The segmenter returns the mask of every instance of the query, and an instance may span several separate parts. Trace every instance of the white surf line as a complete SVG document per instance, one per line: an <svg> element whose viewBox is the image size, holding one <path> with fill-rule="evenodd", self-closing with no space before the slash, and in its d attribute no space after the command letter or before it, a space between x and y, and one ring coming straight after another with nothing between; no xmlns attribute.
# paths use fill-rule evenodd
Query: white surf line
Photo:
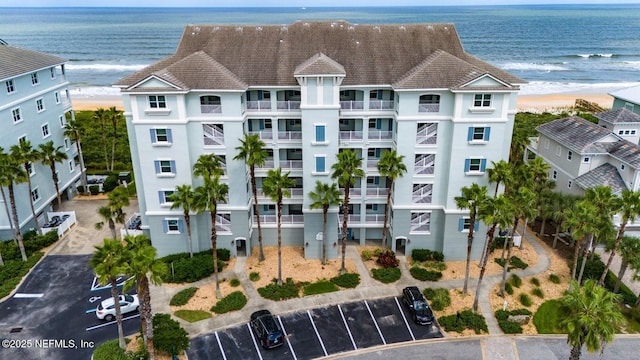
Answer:
<svg viewBox="0 0 640 360"><path fill-rule="evenodd" d="M215 335L216 339L220 350L223 358L223 360L227 360L225 353L219 338L218 332L216 330Z"/></svg>
<svg viewBox="0 0 640 360"><path fill-rule="evenodd" d="M16 293L12 296L15 298L39 298L43 297L44 294L40 293Z"/></svg>
<svg viewBox="0 0 640 360"><path fill-rule="evenodd" d="M416 340L412 331L408 323L400 304L397 297L394 297L396 303L400 312L400 313L411 336L413 341L415 341Z"/></svg>
<svg viewBox="0 0 640 360"><path fill-rule="evenodd" d="M86 331L90 331L104 327L110 325L115 324L118 322L115 320L110 322L109 322L99 325L94 326L87 328L86 327ZM139 317L141 315L137 314L130 317L124 318L122 319L124 323L124 321Z"/></svg>
<svg viewBox="0 0 640 360"><path fill-rule="evenodd" d="M365 300L364 302L372 319L377 330L382 340L384 345L386 345L387 344L380 329L370 308L367 301Z"/></svg>
<svg viewBox="0 0 640 360"><path fill-rule="evenodd" d="M340 305L337 305L338 308L345 326L350 338L354 348L354 350L356 350L358 349L356 345L347 323L344 315L341 309Z"/></svg>
<svg viewBox="0 0 640 360"><path fill-rule="evenodd" d="M249 323L247 323L247 326L249 330L254 346L258 354L260 360L264 360L263 359L261 355L260 350L257 343L252 329Z"/></svg>
<svg viewBox="0 0 640 360"><path fill-rule="evenodd" d="M307 313L311 322L313 328L315 332L320 343L325 356L328 356L325 346L319 333L316 326L310 313L310 310L307 310Z"/></svg>
<svg viewBox="0 0 640 360"><path fill-rule="evenodd" d="M294 360L297 360L297 357L293 348L289 340L288 339L288 335L284 326L281 320L280 316L277 317L277 318L284 333L286 341L292 353Z"/></svg>

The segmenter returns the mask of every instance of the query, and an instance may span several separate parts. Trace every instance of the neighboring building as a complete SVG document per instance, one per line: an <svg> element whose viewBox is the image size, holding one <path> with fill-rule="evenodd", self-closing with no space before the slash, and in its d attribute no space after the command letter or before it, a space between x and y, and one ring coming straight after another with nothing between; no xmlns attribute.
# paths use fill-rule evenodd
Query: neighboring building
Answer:
<svg viewBox="0 0 640 360"><path fill-rule="evenodd" d="M604 127L613 133L618 135L622 138L635 144L638 144L640 140L640 114L637 114L625 108L618 108L613 110L595 114L593 115L599 120L597 125Z"/></svg>
<svg viewBox="0 0 640 360"><path fill-rule="evenodd" d="M288 25L189 25L185 29L175 54L115 83L123 95L143 230L148 233L161 255L187 251L186 231L180 210L171 210L167 198L178 184L201 185L203 179L192 176L192 166L201 154L214 153L226 163L224 181L229 183L229 201L218 209L218 246L231 249L233 255L248 254L258 243L248 171L243 161L232 160L245 132L259 134L268 147L269 158L264 167L257 170L260 211L265 245L277 244L275 204L260 192L267 170L281 166L296 182L289 199L285 199L282 217L283 245L303 246L306 257L319 258L321 253L322 211L310 209L309 192L314 190L316 180L331 183L331 168L340 149L354 149L362 158L366 174L352 191L348 231L351 244L380 243L387 194L386 181L375 167L383 151L394 148L403 156L409 173L395 182L389 225L388 247L409 253L414 247L442 251L448 259L465 259L467 212L457 209L454 200L463 186L489 183L484 171L492 162L508 158L519 85L525 82L466 53L452 24L376 25L321 21L299 22ZM194 251L210 249L210 220L206 213L192 217ZM340 210L336 206L330 210L327 237L330 257L336 257L339 250ZM476 241L474 256L479 257L483 241Z"/></svg>
<svg viewBox="0 0 640 360"><path fill-rule="evenodd" d="M638 122L637 115L623 109L601 113L596 115L602 125L595 124L576 116L560 119L538 126L539 137L533 139L526 152L525 159L532 155L542 157L550 167L549 179L556 182L555 190L564 193L583 195L586 189L601 185L610 186L615 194L625 189L639 190L640 186L640 146L626 140L605 126L617 125L616 119L626 119L621 123L632 124Z"/></svg>
<svg viewBox="0 0 640 360"><path fill-rule="evenodd" d="M608 94L615 98L614 99L612 107L613 110L621 108L624 108L633 112L640 115L640 86L633 87L622 89Z"/></svg>
<svg viewBox="0 0 640 360"><path fill-rule="evenodd" d="M0 116L3 130L0 136L0 146L7 152L22 139L28 139L35 149L39 144L52 141L66 151L69 159L63 163L58 164L59 187L63 198L70 197L75 190L73 184L80 178L80 170L75 159L77 155L76 146L63 135L65 122L74 117L67 87L68 83L65 73L65 59L51 55L8 45L0 40ZM51 210L51 202L56 198L56 194L49 167L36 162L31 168L32 193L30 195L26 183L16 185L15 194L21 231L25 231L34 228L35 224L27 198L33 198L38 222L42 224L46 222L46 211ZM3 203L0 207L0 239L11 239L12 237L6 212ZM8 192L5 186L4 190L8 200Z"/></svg>

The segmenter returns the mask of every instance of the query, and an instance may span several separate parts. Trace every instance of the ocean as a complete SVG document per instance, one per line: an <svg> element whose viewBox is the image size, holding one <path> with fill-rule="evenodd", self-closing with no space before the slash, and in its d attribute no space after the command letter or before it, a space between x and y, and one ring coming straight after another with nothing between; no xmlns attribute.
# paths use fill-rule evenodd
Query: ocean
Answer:
<svg viewBox="0 0 640 360"><path fill-rule="evenodd" d="M117 80L156 61L173 54L186 24L288 24L298 20L346 20L353 23L454 23L466 52L529 81L520 94L577 93L603 93L640 84L640 4L626 5L537 5L515 6L460 6L301 8L0 8L0 39L12 45L54 54L68 59L67 70L72 95L102 95L117 94L118 90L109 86Z"/></svg>

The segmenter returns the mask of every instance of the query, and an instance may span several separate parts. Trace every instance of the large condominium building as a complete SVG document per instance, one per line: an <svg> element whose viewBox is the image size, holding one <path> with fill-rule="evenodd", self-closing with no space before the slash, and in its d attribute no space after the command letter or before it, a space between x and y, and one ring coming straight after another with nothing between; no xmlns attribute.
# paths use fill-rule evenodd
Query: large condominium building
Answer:
<svg viewBox="0 0 640 360"><path fill-rule="evenodd" d="M245 133L258 134L268 149L268 160L257 171L258 201L265 246L276 244L276 206L261 190L268 170L280 167L296 182L282 209L282 244L304 247L306 257L317 258L321 253L323 216L320 210L310 209L310 194L317 181L330 184L332 167L340 150L351 149L361 157L365 176L352 188L348 222L348 237L351 244L380 243L387 195L387 179L379 174L377 164L383 152L394 148L403 157L408 172L394 182L387 245L400 252L422 247L442 251L448 259L463 259L466 253L467 212L457 208L453 197L460 195L460 189L475 182L487 185L486 167L508 156L519 85L524 81L466 53L452 24L358 25L342 21L301 21L288 25L187 25L175 54L115 83L123 95L143 227L161 254L188 251L186 229L180 208L171 211L168 197L179 184L201 185L202 179L193 175L192 166L201 154L216 154L226 166L223 180L229 184L229 200L218 208L218 245L231 249L233 255L248 254L257 244L257 230L250 181L245 162L233 159ZM194 251L210 249L209 214L193 214L192 219ZM342 209L331 207L326 235L330 256L338 256ZM479 257L481 243L477 241L473 253Z"/></svg>
<svg viewBox="0 0 640 360"><path fill-rule="evenodd" d="M8 45L0 39L0 121L2 128L0 135L0 145L7 154L10 148L23 140L28 140L36 150L40 144L52 141L56 147L61 146L68 156L68 160L57 165L60 190L64 199L66 191L76 191L72 185L80 178L80 172L76 159L77 155L76 147L64 134L64 126L68 120L74 117L67 87L68 83L65 73L65 59L56 56ZM26 182L15 185L15 196L20 228L22 232L35 227L35 221L30 208L29 197L33 200L37 220L42 224L46 221L46 212L51 209L51 204L57 195L52 180L52 175L49 167L39 162L31 163L30 175L32 190L30 194ZM3 203L0 207L0 239L9 239L13 237L8 216ZM3 189L9 203L6 185Z"/></svg>

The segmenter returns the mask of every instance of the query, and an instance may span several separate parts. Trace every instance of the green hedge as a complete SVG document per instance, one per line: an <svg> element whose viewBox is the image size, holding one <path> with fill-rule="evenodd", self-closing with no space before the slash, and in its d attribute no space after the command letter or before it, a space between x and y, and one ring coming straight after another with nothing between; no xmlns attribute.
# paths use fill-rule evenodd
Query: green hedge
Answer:
<svg viewBox="0 0 640 360"><path fill-rule="evenodd" d="M181 306L187 304L190 299L194 296L198 289L197 287L191 287L184 289L175 294L170 301L170 305L173 306Z"/></svg>
<svg viewBox="0 0 640 360"><path fill-rule="evenodd" d="M231 293L222 299L217 302L210 310L218 314L222 314L228 312L242 309L247 303L247 299L245 295L240 291L236 291Z"/></svg>
<svg viewBox="0 0 640 360"><path fill-rule="evenodd" d="M130 360L130 357L126 354L124 350L119 347L119 339L114 339L102 343L97 346L93 352L93 360Z"/></svg>
<svg viewBox="0 0 640 360"><path fill-rule="evenodd" d="M14 290L21 280L40 259L44 254L41 252L36 252L29 257L27 261L17 260L13 260L5 261L5 265L0 268L0 299L10 294Z"/></svg>
<svg viewBox="0 0 640 360"><path fill-rule="evenodd" d="M25 232L23 236L23 243L25 247L25 252L28 257L34 253L54 243L59 239L56 231L51 231L42 235L36 235L35 231ZM0 252L4 261L6 262L10 260L22 260L18 244L14 241L0 241Z"/></svg>
<svg viewBox="0 0 640 360"><path fill-rule="evenodd" d="M382 268L378 269L372 269L372 277L377 280L384 283L391 283L399 280L401 276L401 272L399 268Z"/></svg>
<svg viewBox="0 0 640 360"><path fill-rule="evenodd" d="M475 314L470 310L465 310L455 315L451 315L442 317L439 319L439 323L445 331L449 331L461 332L465 329L472 329L477 335L483 332L488 333L488 328L484 317L479 314Z"/></svg>
<svg viewBox="0 0 640 360"><path fill-rule="evenodd" d="M285 282L281 286L277 285L277 279L273 279L272 283L264 287L257 289L260 295L264 298L277 301L282 300L299 297L300 289L300 285L293 282L292 278L287 278Z"/></svg>
<svg viewBox="0 0 640 360"><path fill-rule="evenodd" d="M167 283L191 283L205 278L213 274L213 260L211 251L206 251L195 254L190 258L188 253L170 255L159 260L166 263L169 270L163 279ZM222 271L227 264L220 257L218 260L218 271Z"/></svg>
<svg viewBox="0 0 640 360"><path fill-rule="evenodd" d="M331 278L330 281L335 284L343 288L354 288L358 286L360 282L360 275L357 273L347 273Z"/></svg>
<svg viewBox="0 0 640 360"><path fill-rule="evenodd" d="M437 281L442 278L443 274L441 272L428 270L417 266L413 266L410 270L411 275L416 279L422 281Z"/></svg>
<svg viewBox="0 0 640 360"><path fill-rule="evenodd" d="M433 251L428 249L413 249L411 256L414 261L422 262L427 261L435 261L440 262L444 261L444 257L443 253L437 251Z"/></svg>

